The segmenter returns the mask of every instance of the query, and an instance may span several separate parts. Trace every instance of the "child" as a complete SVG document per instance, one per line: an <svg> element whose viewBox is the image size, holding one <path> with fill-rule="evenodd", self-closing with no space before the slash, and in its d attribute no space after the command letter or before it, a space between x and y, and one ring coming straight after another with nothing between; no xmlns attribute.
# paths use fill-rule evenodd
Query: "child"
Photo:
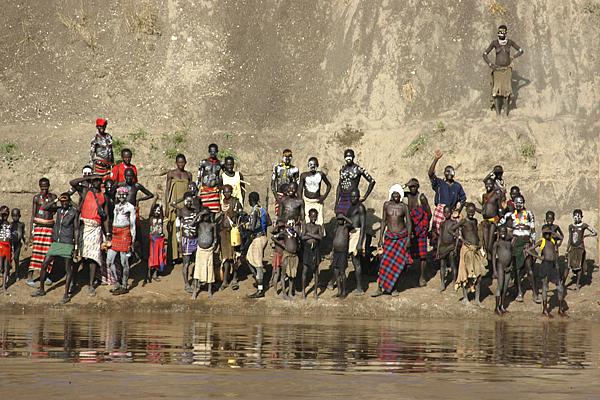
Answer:
<svg viewBox="0 0 600 400"><path fill-rule="evenodd" d="M586 252L584 242L585 237L593 237L597 236L597 232L587 224L582 221L583 217L583 213L581 209L575 209L573 212L573 217L574 223L569 226L569 238L566 253L567 251L568 268L565 269L565 273L563 279L563 283L567 279L569 267L576 275L576 287L579 291L581 284L581 278L586 257ZM589 234L585 234L586 230L590 232Z"/></svg>
<svg viewBox="0 0 600 400"><path fill-rule="evenodd" d="M445 219L442 223L440 227L439 243L437 249L437 257L440 261L440 275L441 281L440 292L443 292L446 288L446 279L449 271L448 266L452 274L452 285L455 286L457 275L456 257L457 245L457 241L452 232L456 230L458 222L451 218L452 212L451 208L447 206L444 206L443 213Z"/></svg>
<svg viewBox="0 0 600 400"><path fill-rule="evenodd" d="M513 265L512 266L513 252L512 243L508 236L508 229L504 226L498 227L498 238L494 243L492 253L492 261L494 270L497 272L497 280L495 313L501 316L507 311L504 305Z"/></svg>
<svg viewBox="0 0 600 400"><path fill-rule="evenodd" d="M248 263L256 272L257 291L247 297L251 298L262 298L266 294L263 285L264 268L263 265L264 251L268 242L267 235L267 228L271 223L269 216L265 208L260 205L258 192L251 192L248 197L249 203L252 208L249 218L248 225L248 231L250 232L252 240L248 248L246 259Z"/></svg>
<svg viewBox="0 0 600 400"><path fill-rule="evenodd" d="M554 224L555 219L555 215L554 211L548 210L545 215L545 223L542 227L542 230L545 226L551 228L552 236L556 242L556 246L557 252L562 243L564 239L564 235L561 229L558 225Z"/></svg>
<svg viewBox="0 0 600 400"><path fill-rule="evenodd" d="M282 232L276 236L272 238L276 247L282 248L282 255L281 266L283 269L280 273L281 284L282 288L282 298L286 299L290 299L295 296L294 279L296 278L299 261L297 253L298 251L298 234L295 229L296 220L290 218L287 223ZM286 289L286 278L288 282L288 285Z"/></svg>
<svg viewBox="0 0 600 400"><path fill-rule="evenodd" d="M349 248L350 232L353 228L351 221L344 215L339 212L336 218L337 224L333 240L333 246L332 269L338 288L336 296L334 297L345 298L347 294L346 285L346 269L348 265L348 256Z"/></svg>
<svg viewBox="0 0 600 400"><path fill-rule="evenodd" d="M324 231L323 226L316 223L318 218L318 210L313 208L308 211L309 222L304 225L302 229L302 234L301 238L303 242L303 266L304 266L302 274L302 295L303 299L306 299L306 282L308 273L312 273L314 277L314 298L318 299L318 269L320 261L320 247L321 241L324 235Z"/></svg>
<svg viewBox="0 0 600 400"><path fill-rule="evenodd" d="M112 169L110 177L117 185L121 183L125 182L125 169L131 169L134 173L134 178L133 182L135 183L139 182L137 178L138 174L136 166L131 163L132 157L132 152L129 148L125 148L121 150L121 157L122 161L115 165Z"/></svg>
<svg viewBox="0 0 600 400"><path fill-rule="evenodd" d="M232 230L239 225L239 219L242 211L242 206L238 198L232 196L233 189L232 186L226 184L222 188L221 208L222 212L222 216L219 229L220 237L220 249L222 272L222 281L221 290L225 289L230 283L233 290L239 290L238 277L238 268L239 246L232 246Z"/></svg>
<svg viewBox="0 0 600 400"><path fill-rule="evenodd" d="M0 270L3 275L2 286L6 291L8 288L8 280L12 256L11 247L11 224L7 221L11 210L6 206L1 206L0 209Z"/></svg>
<svg viewBox="0 0 600 400"><path fill-rule="evenodd" d="M195 259L194 274L193 272L194 283L192 299L196 299L200 290L200 285L207 284L208 295L212 298L212 285L215 281L214 267L213 264L214 251L217 241L217 232L216 223L212 222L212 217L210 211L206 208L198 215L199 221L197 225L197 247Z"/></svg>
<svg viewBox="0 0 600 400"><path fill-rule="evenodd" d="M272 267L271 278L269 284L269 286L274 288L276 293L280 276L280 268L282 263L283 253L283 248L279 246L274 246L272 263ZM277 220L273 229L272 234L272 239L277 236L281 234L285 226L284 222L280 220Z"/></svg>
<svg viewBox="0 0 600 400"><path fill-rule="evenodd" d="M148 267L146 282L152 282L152 279L159 283L160 279L158 273L163 271L166 264L166 239L164 234L165 230L164 212L161 204L156 202L156 198L150 209L149 217L150 223L149 236L150 248L149 246Z"/></svg>
<svg viewBox="0 0 600 400"><path fill-rule="evenodd" d="M533 257L542 260L540 268L540 277L542 280L542 294L543 314L549 318L553 318L548 309L547 295L549 278L553 271L558 275L558 266L557 262L558 258L556 240L553 236L552 229L548 226L544 226L542 230L542 238L533 245L527 248L526 252ZM560 299L559 302L559 314L564 315L562 296L563 289L562 286L562 282L559 281L558 290ZM537 256L536 249L540 248L541 256Z"/></svg>
<svg viewBox="0 0 600 400"><path fill-rule="evenodd" d="M20 223L21 213L19 208L14 208L11 212L12 221L11 226L11 241L13 258L15 267L15 271L16 279L19 280L20 254L22 246L26 244L25 231L25 225L22 221Z"/></svg>
<svg viewBox="0 0 600 400"><path fill-rule="evenodd" d="M177 217L176 224L177 228L180 232L180 247L183 258L183 264L182 273L186 292L192 294L194 292L189 282L189 268L192 256L194 256L197 249L198 241L197 235L198 213L194 207L194 195L190 192L186 192L184 195L184 207L177 210Z"/></svg>
<svg viewBox="0 0 600 400"><path fill-rule="evenodd" d="M463 295L463 304L469 304L468 296L468 292L475 292L475 301L478 306L481 306L480 299L480 293L481 277L487 273L485 267L486 261L484 252L480 244L480 239L478 233L478 222L474 217L476 210L474 203L466 203L466 209L467 217L459 221L453 232L458 232L462 245L460 252L460 257L457 280L455 284L455 290L462 287Z"/></svg>

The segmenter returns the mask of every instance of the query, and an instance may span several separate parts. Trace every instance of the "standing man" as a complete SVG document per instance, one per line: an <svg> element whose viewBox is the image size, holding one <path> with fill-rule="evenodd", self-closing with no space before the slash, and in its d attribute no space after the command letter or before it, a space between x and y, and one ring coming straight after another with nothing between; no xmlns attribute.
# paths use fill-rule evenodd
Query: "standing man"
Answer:
<svg viewBox="0 0 600 400"><path fill-rule="evenodd" d="M428 171L428 175L431 182L432 188L435 192L434 203L436 207L433 214L432 238L432 242L437 243L437 238L439 235L440 224L444 221L444 214L443 212L444 206L448 206L452 211L456 210L459 212L453 215L459 214L466 201L466 195L461 184L454 180L455 170L453 166L449 165L444 168L444 179L438 178L435 173L436 165L443 155L442 151L436 150L434 154L434 159Z"/></svg>
<svg viewBox="0 0 600 400"><path fill-rule="evenodd" d="M512 213L508 213L499 221L499 225L505 225L512 233L513 256L514 260L513 264L516 270L516 280L518 291L518 295L515 300L519 302L523 302L523 296L524 292L522 288L521 279L523 272L523 268L525 268L525 273L528 277L533 293L533 299L536 304L540 302L533 274L533 261L531 256L526 253L527 247L534 242L536 238L534 214L525 208L525 201L523 195L517 195L514 200L515 209Z"/></svg>
<svg viewBox="0 0 600 400"><path fill-rule="evenodd" d="M420 264L420 271L419 286L423 287L427 285L425 277L425 272L427 256L427 238L429 230L429 225L431 218L431 210L425 194L419 192L420 184L416 178L411 178L407 184L409 191L406 195L408 204L409 212L412 228L411 245L410 247L412 260L419 260Z"/></svg>
<svg viewBox="0 0 600 400"><path fill-rule="evenodd" d="M46 254L51 247L54 222L54 212L50 209L42 209L42 205L52 203L56 200L57 196L49 191L50 187L50 180L42 177L39 181L39 186L40 192L33 196L30 226L30 245L32 245L32 253L30 261L27 281L27 285L34 287L33 275L34 271L41 270ZM50 273L51 269L51 263L48 267ZM52 283L48 277L48 284Z"/></svg>
<svg viewBox="0 0 600 400"><path fill-rule="evenodd" d="M223 168L221 177L223 185L230 185L232 188L232 196L238 199L242 207L244 206L245 196L246 192L245 183L243 179L243 175L238 171L234 170L235 166L235 162L233 157L227 156L224 160Z"/></svg>
<svg viewBox="0 0 600 400"><path fill-rule="evenodd" d="M390 294L393 290L398 278L405 268L413 262L410 253L410 239L412 235L412 224L407 205L402 202L403 195L404 191L401 185L397 184L391 187L389 191L389 200L384 203L382 215L382 223L380 233L379 245L383 252L381 256L379 271L377 292L372 295L372 297L378 297L384 294Z"/></svg>
<svg viewBox="0 0 600 400"><path fill-rule="evenodd" d="M302 196L306 206L306 223L310 223L309 213L311 209L315 209L317 212L317 219L316 224L323 226L323 204L330 192L332 186L325 173L318 170L319 162L315 156L308 159L308 165L309 171L300 174L299 193ZM323 182L326 186L325 194L321 195L321 185Z"/></svg>
<svg viewBox="0 0 600 400"><path fill-rule="evenodd" d="M94 174L70 181L70 185L81 195L82 200L80 210L81 219L83 223L83 228L81 256L84 262L89 265L90 271L88 294L95 297L95 290L94 283L96 268L101 267L104 263L101 247L105 235L109 241L112 237L108 224L108 213L106 201L104 195L101 190L103 175Z"/></svg>
<svg viewBox="0 0 600 400"><path fill-rule="evenodd" d="M507 25L499 25L497 34L498 38L492 41L483 54L483 59L492 70L493 85L492 88L492 95L497 115L501 116L502 107L504 106L506 115L508 117L510 96L512 95L512 61L523 54L523 49L510 39L507 38ZM491 62L487 55L494 49L495 51L495 63ZM517 51L513 58L510 53L511 46Z"/></svg>
<svg viewBox="0 0 600 400"><path fill-rule="evenodd" d="M90 151L90 164L93 168L95 173L103 175L111 171L114 161L113 146L112 148L113 140L111 135L106 132L107 120L100 118L96 120L96 126L97 132L91 142Z"/></svg>
<svg viewBox="0 0 600 400"><path fill-rule="evenodd" d="M372 191L375 185L375 181L364 168L354 163L355 155L354 151L351 149L347 149L344 153L345 164L340 170L340 176L338 185L336 191L336 214L339 213L345 214L351 206L350 196L353 191L359 191L359 186L361 178L363 177L367 180L368 186L364 196L359 202L364 202L368 197Z"/></svg>
<svg viewBox="0 0 600 400"><path fill-rule="evenodd" d="M53 229L52 244L46 255L40 274L40 288L31 295L34 297L44 296L46 294L44 286L45 282L46 269L56 257L61 257L64 261L66 275L65 280L64 296L60 303L65 304L70 301L69 290L70 292L73 275L73 255L76 251L79 225L79 212L72 204L70 199L68 193L64 193L52 202L42 205L45 211L51 211L56 213L56 221ZM60 207L56 205L60 201Z"/></svg>
<svg viewBox="0 0 600 400"><path fill-rule="evenodd" d="M483 219L481 223L481 228L483 236L483 247L486 253L488 268L492 265L493 277L497 278L497 272L494 266L492 255L496 236L497 224L500 219L500 213L503 208L502 203L503 195L500 189L496 185L494 180L492 177L488 177L485 181L485 191L482 195L481 201L482 205L481 212Z"/></svg>
<svg viewBox="0 0 600 400"><path fill-rule="evenodd" d="M164 200L165 214L167 222L167 260L173 264L182 257L179 250L179 241L177 235L176 221L177 219L177 208L172 204L176 204L184 199L184 195L187 190L189 185L192 181L192 174L185 170L186 162L186 158L184 154L178 154L176 157L176 169L171 170L167 173L165 198Z"/></svg>
<svg viewBox="0 0 600 400"><path fill-rule="evenodd" d="M282 162L274 166L271 181L271 188L274 198L274 205L275 215L279 217L280 202L287 190L288 185L293 182L298 184L299 176L299 169L292 164L292 151L286 148L283 152Z"/></svg>
<svg viewBox="0 0 600 400"><path fill-rule="evenodd" d="M212 213L216 213L220 212L220 188L222 185L222 179L221 174L222 166L220 161L218 158L218 146L213 143L208 146L209 157L201 161L199 165L197 182L199 189L202 205L208 208Z"/></svg>

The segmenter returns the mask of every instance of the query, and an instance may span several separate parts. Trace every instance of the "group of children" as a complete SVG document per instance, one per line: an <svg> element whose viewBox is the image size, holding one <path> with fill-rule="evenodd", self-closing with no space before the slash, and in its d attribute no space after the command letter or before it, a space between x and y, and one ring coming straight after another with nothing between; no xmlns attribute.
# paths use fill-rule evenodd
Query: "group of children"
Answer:
<svg viewBox="0 0 600 400"><path fill-rule="evenodd" d="M148 260L144 284L160 280L160 273L168 263L182 265L183 289L195 299L203 289L212 297L215 282L220 281L220 290L230 287L237 291L239 265L246 264L255 279L256 292L248 297L260 299L271 286L285 298L295 297L295 281L301 270L302 297L306 297L308 283L312 278L314 298L318 296L318 269L322 259L322 243L324 238L323 203L332 186L324 173L318 169L318 159L311 157L308 163L309 171L301 174L291 163L293 153L285 149L282 162L274 167L271 187L275 200L276 219L273 224L256 191L248 194L249 212L244 211L246 196L245 183L232 158L218 159L218 145L210 144L208 157L200 162L197 181L185 170L186 158L180 153L176 158L177 168L168 172L163 204L139 182L131 151L123 148L120 162L114 163L111 135L106 132L107 120L97 119L97 132L91 143L90 164L82 169L82 177L71 181L69 190L57 196L50 192L50 181L43 177L39 182L40 192L33 197L29 242L18 210L0 206L0 264L4 289L8 287L11 260L19 268L21 246L28 243L33 246L26 283L36 289L32 296L45 296L45 285L51 284L52 267L59 257L65 265L66 281L63 303L69 302L75 290L75 276L81 263L90 269L88 293L93 296L98 284L111 284L114 296L128 293L131 262ZM446 289L449 274L455 289L462 289L463 302L468 303L470 293L475 292L475 303L480 304L481 279L490 267L497 282L495 312L500 315L506 313L508 284L513 276L518 292L516 300L523 301L522 278L528 277L535 301L539 302L534 269L535 259L542 260L536 275L541 279L543 312L548 317L548 282L556 277L560 315L565 314L564 291L569 268L559 268L559 249L565 237L551 211L547 212L540 239L536 237L533 213L525 208L525 201L518 187L512 187L507 200L500 165L484 180L485 188L480 207L468 202L451 166L445 168L443 180L435 176L435 166L443 154L438 150L428 173L436 193L434 213L414 177L405 185L394 185L384 206L380 242L378 290L373 296L396 293L398 279L403 270L416 259L421 265L420 287L425 285L428 234L440 265L441 291ZM354 163L354 151L347 149L336 193L336 223L332 241L333 250L331 260L333 276L330 287L337 286L337 297L346 297L346 270L350 256L355 269L356 295L365 294L361 278L366 251L366 209L362 204L375 185L374 179L361 167ZM595 230L582 221L583 211L575 209L568 233L567 266L576 273L576 286L580 287L585 257L584 238L597 235ZM140 234L139 202L154 198L147 221L147 236ZM270 284L265 284L264 252L269 240L274 246ZM370 184L362 199L359 188L361 177ZM35 270L40 270L39 284L32 279ZM476 212L484 217L480 224L475 217ZM142 257L141 248L147 248L147 255Z"/></svg>

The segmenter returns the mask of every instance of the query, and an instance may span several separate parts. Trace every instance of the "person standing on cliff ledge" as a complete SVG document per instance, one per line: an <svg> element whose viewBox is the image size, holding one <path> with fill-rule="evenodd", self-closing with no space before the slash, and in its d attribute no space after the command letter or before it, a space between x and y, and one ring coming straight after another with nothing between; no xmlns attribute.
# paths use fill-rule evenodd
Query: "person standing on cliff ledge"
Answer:
<svg viewBox="0 0 600 400"><path fill-rule="evenodd" d="M497 32L498 38L492 41L483 54L483 58L486 63L492 70L492 77L493 83L492 87L493 107L495 107L496 113L500 117L503 106L508 117L509 109L509 103L512 92L512 61L523 54L523 49L510 39L507 38L507 25L500 25ZM487 55L494 49L495 51L495 63L491 62ZM517 51L513 58L510 54L510 48L512 47Z"/></svg>

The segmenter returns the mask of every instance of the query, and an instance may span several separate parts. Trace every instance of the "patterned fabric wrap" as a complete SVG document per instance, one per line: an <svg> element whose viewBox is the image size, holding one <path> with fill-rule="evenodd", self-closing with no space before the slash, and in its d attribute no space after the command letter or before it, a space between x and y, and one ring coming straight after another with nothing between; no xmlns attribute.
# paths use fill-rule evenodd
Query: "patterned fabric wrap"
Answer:
<svg viewBox="0 0 600 400"><path fill-rule="evenodd" d="M384 236L383 252L380 259L380 264L378 282L379 286L386 292L391 292L398 278L405 268L412 263L412 258L407 248L408 240L408 233L406 229L398 233L394 233L387 230Z"/></svg>
<svg viewBox="0 0 600 400"><path fill-rule="evenodd" d="M345 215L350 208L351 207L350 194L351 193L345 193L341 192L340 195L338 202L335 209L336 214L341 213Z"/></svg>
<svg viewBox="0 0 600 400"><path fill-rule="evenodd" d="M166 254L165 237L158 235L150 235L150 244L148 262L148 268L154 270L158 270L162 272L166 264Z"/></svg>
<svg viewBox="0 0 600 400"><path fill-rule="evenodd" d="M103 238L101 226L97 221L89 219L82 219L83 221L82 253L82 258L89 259L95 261L98 265L102 265L102 255L101 246Z"/></svg>
<svg viewBox="0 0 600 400"><path fill-rule="evenodd" d="M181 241L182 253L184 255L190 255L194 253L197 250L198 244L197 238L194 238L182 237Z"/></svg>
<svg viewBox="0 0 600 400"><path fill-rule="evenodd" d="M410 215L413 225L413 236L411 239L411 257L423 259L427 257L427 237L429 226L429 220L427 212L422 206L419 206L410 210Z"/></svg>
<svg viewBox="0 0 600 400"><path fill-rule="evenodd" d="M128 252L131 246L132 242L130 227L113 227L112 231L113 235L111 243L111 249L117 252Z"/></svg>
<svg viewBox="0 0 600 400"><path fill-rule="evenodd" d="M212 213L217 213L221 211L220 198L220 192L218 187L212 187L202 186L200 190L199 196L201 200L203 206L207 207Z"/></svg>
<svg viewBox="0 0 600 400"><path fill-rule="evenodd" d="M112 170L112 166L109 162L101 160L95 160L94 163L94 173L99 174L104 174ZM107 176L103 178L103 180L107 179L108 175Z"/></svg>
<svg viewBox="0 0 600 400"><path fill-rule="evenodd" d="M1 241L0 244L0 258L5 258L9 263L12 262L12 255L11 246L10 242L6 241Z"/></svg>
<svg viewBox="0 0 600 400"><path fill-rule="evenodd" d="M439 234L441 225L445 220L444 213L443 215L443 210L445 206L445 204L438 204L435 209L433 215L432 221L433 225L433 230L438 234Z"/></svg>
<svg viewBox="0 0 600 400"><path fill-rule="evenodd" d="M53 228L48 226L39 226L34 224L33 236L32 240L33 244L31 259L30 261L29 270L40 270L45 257L51 246L52 242L52 238ZM51 263L48 268L49 273L51 270Z"/></svg>

